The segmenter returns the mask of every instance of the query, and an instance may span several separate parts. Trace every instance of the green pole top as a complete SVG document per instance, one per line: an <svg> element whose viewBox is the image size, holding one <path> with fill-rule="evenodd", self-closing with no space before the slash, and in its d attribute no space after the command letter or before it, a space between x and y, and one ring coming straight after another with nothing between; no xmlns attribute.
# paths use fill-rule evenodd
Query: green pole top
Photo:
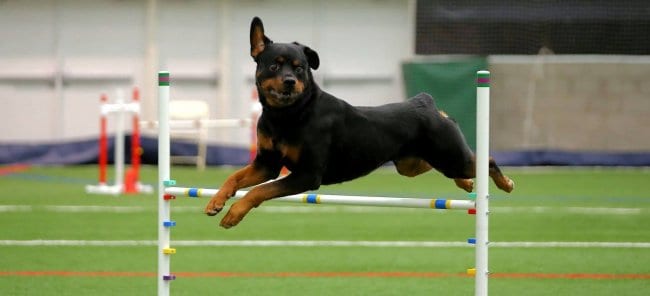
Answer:
<svg viewBox="0 0 650 296"><path fill-rule="evenodd" d="M158 82L159 86L169 86L170 84L170 75L168 71L159 71L158 74Z"/></svg>
<svg viewBox="0 0 650 296"><path fill-rule="evenodd" d="M489 87L490 85L490 72L485 70L482 70L477 72L477 78L476 83L477 81L477 87Z"/></svg>

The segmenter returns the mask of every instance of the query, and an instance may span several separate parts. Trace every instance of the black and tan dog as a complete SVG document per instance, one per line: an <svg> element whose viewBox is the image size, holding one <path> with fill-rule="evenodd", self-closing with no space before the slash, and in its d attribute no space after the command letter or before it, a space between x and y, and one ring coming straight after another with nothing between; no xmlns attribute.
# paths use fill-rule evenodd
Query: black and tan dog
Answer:
<svg viewBox="0 0 650 296"><path fill-rule="evenodd" d="M311 71L317 69L320 63L317 53L308 47L297 43L274 43L265 35L262 21L257 17L252 20L250 32L251 55L257 64L256 83L263 112L257 125L258 143L258 154L252 163L230 176L206 206L205 213L211 216L222 210L226 202L239 189L259 184L277 177L284 165L292 172L286 177L254 187L240 200L234 203L220 223L221 227L229 228L237 225L251 209L270 199L317 189L322 185L344 182L363 176L390 161L394 163L399 173L406 176L415 176L434 168L446 176L455 180L457 186L467 191L472 191L475 172L475 158L456 123L436 108L433 98L426 94L420 94L404 102L374 107L355 107L323 91L315 84ZM489 168L491 177L499 188L507 192L513 190L514 182L502 174L491 158Z"/></svg>

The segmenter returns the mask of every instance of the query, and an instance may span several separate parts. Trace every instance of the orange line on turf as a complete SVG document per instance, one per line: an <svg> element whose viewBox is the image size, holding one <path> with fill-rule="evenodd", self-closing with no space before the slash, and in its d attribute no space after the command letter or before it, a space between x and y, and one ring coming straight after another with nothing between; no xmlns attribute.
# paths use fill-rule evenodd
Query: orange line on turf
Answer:
<svg viewBox="0 0 650 296"><path fill-rule="evenodd" d="M650 274L603 274L581 273L556 274L554 273L497 273L495 274L491 274L490 277L497 278L524 278L547 279L588 279L603 280L626 279L650 279Z"/></svg>
<svg viewBox="0 0 650 296"><path fill-rule="evenodd" d="M262 278L266 277L289 278L293 277L300 278L321 278L344 277L377 278L434 278L457 277L472 277L464 273L417 272L175 272L173 274L179 277L194 278L198 277L217 278L231 278L235 277L244 278ZM605 274L583 273L494 273L489 276L495 278L520 279L572 279L605 280L637 279L646 280L650 279L650 274ZM12 276L35 277L43 276L56 277L154 277L158 275L153 272L132 272L110 271L0 271L0 276Z"/></svg>
<svg viewBox="0 0 650 296"><path fill-rule="evenodd" d="M62 277L153 277L157 275L156 273L152 272L131 272L109 271L0 271L0 276L16 276L35 277L39 276Z"/></svg>
<svg viewBox="0 0 650 296"><path fill-rule="evenodd" d="M26 164L14 164L12 165L0 166L0 176L11 175L9 174L19 173L27 170L31 167L30 166Z"/></svg>

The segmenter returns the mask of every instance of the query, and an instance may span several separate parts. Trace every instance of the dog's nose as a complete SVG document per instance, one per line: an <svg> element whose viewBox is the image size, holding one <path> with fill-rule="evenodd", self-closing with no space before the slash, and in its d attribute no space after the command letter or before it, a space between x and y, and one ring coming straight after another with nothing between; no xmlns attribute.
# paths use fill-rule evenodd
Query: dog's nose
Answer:
<svg viewBox="0 0 650 296"><path fill-rule="evenodd" d="M293 77L285 77L283 81L284 85L288 87L293 87L296 83L296 79Z"/></svg>

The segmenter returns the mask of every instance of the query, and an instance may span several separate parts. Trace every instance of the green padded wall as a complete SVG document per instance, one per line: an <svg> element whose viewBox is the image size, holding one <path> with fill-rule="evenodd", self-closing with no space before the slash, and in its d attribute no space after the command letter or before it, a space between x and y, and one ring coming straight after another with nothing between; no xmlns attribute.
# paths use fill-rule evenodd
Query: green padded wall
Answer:
<svg viewBox="0 0 650 296"><path fill-rule="evenodd" d="M470 147L475 151L476 137L476 84L476 72L480 70L487 70L488 66L486 58L482 57L458 57L444 58L435 57L431 58L419 58L404 62L402 66L405 88L408 98L422 92L430 93L434 98L437 106L458 122L463 133Z"/></svg>

